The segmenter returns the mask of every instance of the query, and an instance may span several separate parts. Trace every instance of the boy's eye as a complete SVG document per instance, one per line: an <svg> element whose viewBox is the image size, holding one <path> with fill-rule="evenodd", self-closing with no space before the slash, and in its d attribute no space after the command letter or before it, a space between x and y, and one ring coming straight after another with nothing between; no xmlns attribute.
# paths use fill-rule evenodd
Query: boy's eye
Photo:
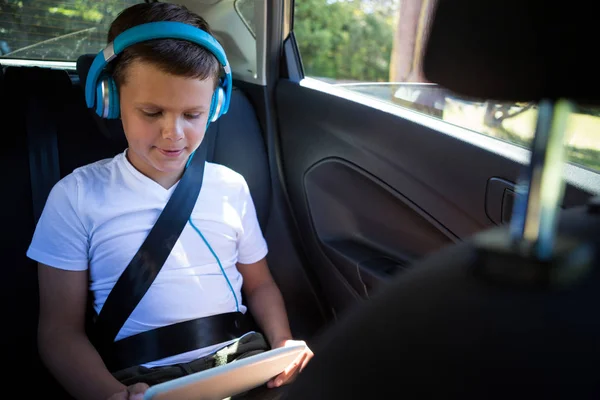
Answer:
<svg viewBox="0 0 600 400"><path fill-rule="evenodd" d="M186 113L185 116L186 118L191 119L195 119L199 118L201 114L199 113Z"/></svg>
<svg viewBox="0 0 600 400"><path fill-rule="evenodd" d="M142 111L145 116L150 117L157 117L162 114L161 113L160 111L155 112L143 111Z"/></svg>

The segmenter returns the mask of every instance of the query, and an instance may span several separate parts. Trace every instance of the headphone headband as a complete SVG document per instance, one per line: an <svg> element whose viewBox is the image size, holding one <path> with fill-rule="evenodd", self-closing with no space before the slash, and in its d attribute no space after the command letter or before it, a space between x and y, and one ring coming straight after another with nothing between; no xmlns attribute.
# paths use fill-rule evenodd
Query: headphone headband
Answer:
<svg viewBox="0 0 600 400"><path fill-rule="evenodd" d="M157 39L177 39L186 40L204 47L214 55L222 66L225 73L225 80L219 83L225 93L221 114L225 114L228 110L232 87L231 69L222 46L208 33L198 28L188 24L170 21L160 21L135 26L121 33L103 50L97 54L91 66L87 77L85 89L86 102L89 108L93 107L96 94L97 81L106 65L129 46L145 41Z"/></svg>

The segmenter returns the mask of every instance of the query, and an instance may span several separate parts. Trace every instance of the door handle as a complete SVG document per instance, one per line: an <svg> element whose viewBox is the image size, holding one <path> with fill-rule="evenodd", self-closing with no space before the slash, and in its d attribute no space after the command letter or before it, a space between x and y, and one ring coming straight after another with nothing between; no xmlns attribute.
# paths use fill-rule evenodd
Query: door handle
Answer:
<svg viewBox="0 0 600 400"><path fill-rule="evenodd" d="M358 263L358 267L362 276L365 273L373 275L382 279L387 279L391 278L408 267L406 262L400 262L387 257L382 256L362 261Z"/></svg>
<svg viewBox="0 0 600 400"><path fill-rule="evenodd" d="M410 261L410 257L406 256L402 257L394 256L389 253L374 249L358 241L346 240L337 241L333 240L323 242L325 252L332 261L335 267L354 289L363 297L368 297L370 292L380 287L386 283L397 274L408 268Z"/></svg>
<svg viewBox="0 0 600 400"><path fill-rule="evenodd" d="M515 183L497 177L493 177L488 180L486 189L485 200L485 212L489 219L495 224L500 225L508 223L511 219L515 196L516 196L515 187Z"/></svg>
<svg viewBox="0 0 600 400"><path fill-rule="evenodd" d="M505 188L503 194L501 209L501 221L503 225L509 223L511 218L516 194L515 191L509 188Z"/></svg>
<svg viewBox="0 0 600 400"><path fill-rule="evenodd" d="M409 263L405 261L400 261L384 256L380 256L364 260L358 263L358 270L362 281L366 287L368 296L372 294L394 277L409 268Z"/></svg>

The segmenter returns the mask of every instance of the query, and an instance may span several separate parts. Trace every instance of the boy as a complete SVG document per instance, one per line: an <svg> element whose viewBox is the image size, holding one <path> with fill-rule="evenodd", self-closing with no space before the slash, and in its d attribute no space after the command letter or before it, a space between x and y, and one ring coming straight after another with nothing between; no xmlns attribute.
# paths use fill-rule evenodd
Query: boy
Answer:
<svg viewBox="0 0 600 400"><path fill-rule="evenodd" d="M198 147L204 137L211 100L219 78L220 66L213 54L195 43L171 39L160 39L132 45L111 62L112 74L119 92L120 114L129 148L115 157L79 168L54 185L26 255L39 262L40 312L38 339L40 354L47 367L72 395L80 399L117 399L140 398L147 386L211 366L215 351L228 352L234 357L244 356L242 349L263 351L269 348L260 334L251 333L234 343L220 343L111 373L86 335L84 325L88 289L94 291L94 308L98 314L113 286L150 231L181 177L189 157ZM206 162L202 189L191 216L157 278L119 332L116 340L159 327L202 317L247 310L240 302L242 288L250 309L272 348L299 344L292 339L281 294L271 276L265 260L267 249L246 182L242 176L223 166ZM122 12L110 26L108 43L125 30L144 23L163 21L181 22L211 32L206 22L183 6L163 3L134 5ZM291 381L313 355L307 347L306 352L267 386L274 388ZM218 263L195 230L200 229L219 257ZM278 390L266 389L257 398L275 398Z"/></svg>

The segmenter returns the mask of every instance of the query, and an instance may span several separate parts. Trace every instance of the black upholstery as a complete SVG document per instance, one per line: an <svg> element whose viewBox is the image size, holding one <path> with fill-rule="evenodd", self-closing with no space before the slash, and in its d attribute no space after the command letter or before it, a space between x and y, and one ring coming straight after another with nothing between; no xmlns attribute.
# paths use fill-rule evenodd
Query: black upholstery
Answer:
<svg viewBox="0 0 600 400"><path fill-rule="evenodd" d="M126 143L119 134L120 125L117 121L107 125L110 137L101 128L99 121L85 105L83 88L76 75L70 75L65 71L31 67L7 67L4 72L4 83L1 94L1 112L4 141L0 154L0 165L4 187L0 204L2 215L2 235L5 239L1 242L3 277L0 281L1 309L3 326L1 339L5 347L3 361L10 372L6 380L22 388L32 384L40 387L47 398L55 394L64 399L65 394L43 367L37 354L36 335L38 311L37 265L25 256L34 230L34 223L29 172L26 119L37 117L27 113L28 102L34 96L44 96L53 103L52 114L57 118L60 176L64 177L78 167L116 154L124 150ZM255 203L260 224L265 229L269 215L271 196L268 162L262 134L251 104L241 91L234 89L229 112L210 127L209 136L214 134L210 161L228 166L240 173L246 178Z"/></svg>
<svg viewBox="0 0 600 400"><path fill-rule="evenodd" d="M582 103L599 104L600 81L593 52L597 30L598 3L591 1L576 1L564 3L555 3L539 0L506 0L501 2L461 0L438 0L423 60L424 73L427 79L443 86L458 94L483 100L494 99L502 101L535 101L567 97Z"/></svg>
<svg viewBox="0 0 600 400"><path fill-rule="evenodd" d="M51 93L56 106L52 113L58 114L65 96L64 84L68 86L70 82L66 74L38 68L14 68L10 67L5 70L1 101L2 132L5 137L0 153L0 164L3 187L0 203L3 239L0 243L1 264L3 277L0 281L0 314L2 318L1 341L4 345L3 360L6 364L11 366L6 380L17 386L24 387L30 385L33 376L37 384L46 388L51 393L61 394L61 389L45 371L37 356L36 332L37 326L38 306L37 265L25 256L34 230L34 222L31 186L29 176L28 148L26 128L27 112L29 100L32 96L45 96Z"/></svg>

